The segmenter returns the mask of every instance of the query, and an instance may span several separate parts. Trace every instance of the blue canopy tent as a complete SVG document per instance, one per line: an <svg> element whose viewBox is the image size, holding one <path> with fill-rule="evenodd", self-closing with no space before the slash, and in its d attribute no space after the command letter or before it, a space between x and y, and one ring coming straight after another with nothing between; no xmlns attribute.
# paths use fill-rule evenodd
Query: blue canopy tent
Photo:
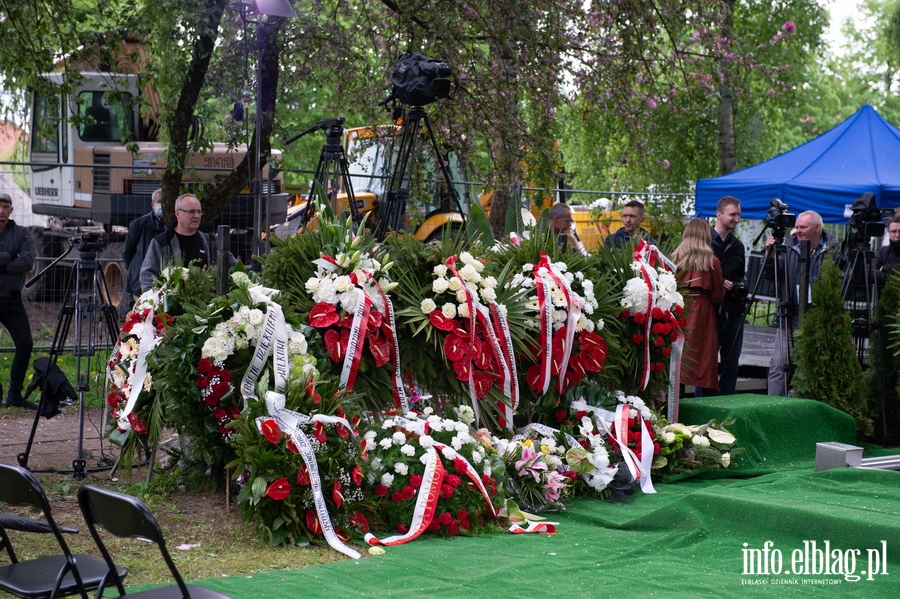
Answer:
<svg viewBox="0 0 900 599"><path fill-rule="evenodd" d="M725 195L735 196L741 200L742 219L763 219L770 206L770 199L777 198L788 204L792 213L797 214L807 210L817 211L826 223L847 223L845 208L866 192L873 192L878 208L895 208L900 206L900 130L885 120L870 105L865 105L844 122L809 142L760 164L719 177L698 180L696 191L696 211L698 216L714 217L718 200Z"/></svg>

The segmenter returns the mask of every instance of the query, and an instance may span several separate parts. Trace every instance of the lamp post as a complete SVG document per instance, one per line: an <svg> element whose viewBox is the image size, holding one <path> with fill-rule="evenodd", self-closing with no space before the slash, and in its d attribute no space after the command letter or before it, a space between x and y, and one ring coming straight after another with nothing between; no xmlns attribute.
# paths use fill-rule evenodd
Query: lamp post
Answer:
<svg viewBox="0 0 900 599"><path fill-rule="evenodd" d="M256 24L257 42L257 52L256 69L257 73L256 94L255 128L257 140L254 150L253 163L253 180L250 187L254 202L254 219L255 233L253 247L254 255L259 256L263 254L262 233L268 224L268 201L264 205L262 190L263 186L260 149L261 139L261 113L262 91L261 81L262 75L262 54L263 46L261 34L260 21L248 19L248 15L251 11L261 16L270 16L282 18L296 18L298 15L289 0L238 0L237 4L242 20L246 23L252 23ZM271 197L271 183L267 188L267 195ZM248 151L250 142L248 137Z"/></svg>

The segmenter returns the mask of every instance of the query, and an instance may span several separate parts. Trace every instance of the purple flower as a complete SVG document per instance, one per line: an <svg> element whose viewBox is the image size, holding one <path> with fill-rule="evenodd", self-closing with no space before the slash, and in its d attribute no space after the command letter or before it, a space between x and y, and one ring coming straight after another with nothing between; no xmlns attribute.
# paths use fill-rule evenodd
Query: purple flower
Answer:
<svg viewBox="0 0 900 599"><path fill-rule="evenodd" d="M783 25L781 29L786 32L792 34L796 32L796 26L794 22L792 21L786 21Z"/></svg>
<svg viewBox="0 0 900 599"><path fill-rule="evenodd" d="M542 457L529 445L523 445L522 450L522 459L515 463L515 468L519 476L524 477L530 475L534 477L535 482L540 482L540 471L547 471L547 464L539 459Z"/></svg>

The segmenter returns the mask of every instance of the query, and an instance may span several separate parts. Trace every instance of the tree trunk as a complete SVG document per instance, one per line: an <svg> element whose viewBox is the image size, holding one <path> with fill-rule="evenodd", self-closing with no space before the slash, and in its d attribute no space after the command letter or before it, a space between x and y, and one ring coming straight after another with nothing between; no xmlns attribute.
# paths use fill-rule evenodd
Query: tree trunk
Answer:
<svg viewBox="0 0 900 599"><path fill-rule="evenodd" d="M191 63L185 76L175 111L167 117L169 140L167 166L162 177L161 184L163 191L164 214L169 215L170 222L174 222L174 201L182 192L181 186L194 110L200 95L210 63L220 24L228 0L206 0L205 21L200 27L201 33L193 42Z"/></svg>
<svg viewBox="0 0 900 599"><path fill-rule="evenodd" d="M718 115L720 167L721 174L726 174L734 171L736 163L736 155L734 129L734 97L731 85L731 66L730 59L723 57L719 57L718 64L719 110ZM733 19L736 0L725 0L726 13L722 24L721 35L725 49L729 51L733 34Z"/></svg>
<svg viewBox="0 0 900 599"><path fill-rule="evenodd" d="M495 48L495 52L500 55L505 85L500 86L499 95L507 94L506 98L501 97L496 105L505 107L501 112L507 121L506 126L499 126L494 128L498 135L490 141L495 173L495 182L489 217L490 224L495 240L503 240L506 235L506 216L514 187L520 182L520 150L516 139L505 138L504 133L518 130L514 125L518 121L517 88L517 76L518 68L514 53L504 48Z"/></svg>

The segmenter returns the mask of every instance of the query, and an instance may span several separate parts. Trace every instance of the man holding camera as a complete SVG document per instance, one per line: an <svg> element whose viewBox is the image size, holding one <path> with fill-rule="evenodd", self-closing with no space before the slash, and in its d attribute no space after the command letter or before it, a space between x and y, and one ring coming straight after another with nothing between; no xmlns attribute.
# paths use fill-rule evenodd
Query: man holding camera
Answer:
<svg viewBox="0 0 900 599"><path fill-rule="evenodd" d="M26 273L33 268L35 260L35 251L32 238L29 230L16 224L9 217L13 211L12 199L7 193L0 193L0 322L5 326L11 337L15 348L15 353L10 370L10 382L5 407L22 407L34 410L38 406L22 398L22 389L33 347L30 325L21 294L25 281Z"/></svg>
<svg viewBox="0 0 900 599"><path fill-rule="evenodd" d="M808 268L808 280L810 288L818 276L827 251L837 247L837 241L828 232L823 230L823 222L821 216L812 210L801 213L796 219L795 232L785 243L786 247L785 252L774 252L775 237L770 236L766 242L767 254L763 275L770 280L776 276L771 254L776 254L778 277L776 284L780 302L787 311L786 316L777 332L773 356L768 373L768 395L788 396L788 380L785 368L790 360L789 344L793 331L797 327L799 308L800 250L802 241L809 241L810 254Z"/></svg>
<svg viewBox="0 0 900 599"><path fill-rule="evenodd" d="M716 212L716 222L711 231L713 250L721 265L725 292L724 301L717 309L718 336L720 365L719 376L719 394L732 396L735 392L743 337L743 319L747 294L745 279L745 248L741 240L735 237L734 232L740 220L741 211L740 202L736 197L725 196L718 202Z"/></svg>

